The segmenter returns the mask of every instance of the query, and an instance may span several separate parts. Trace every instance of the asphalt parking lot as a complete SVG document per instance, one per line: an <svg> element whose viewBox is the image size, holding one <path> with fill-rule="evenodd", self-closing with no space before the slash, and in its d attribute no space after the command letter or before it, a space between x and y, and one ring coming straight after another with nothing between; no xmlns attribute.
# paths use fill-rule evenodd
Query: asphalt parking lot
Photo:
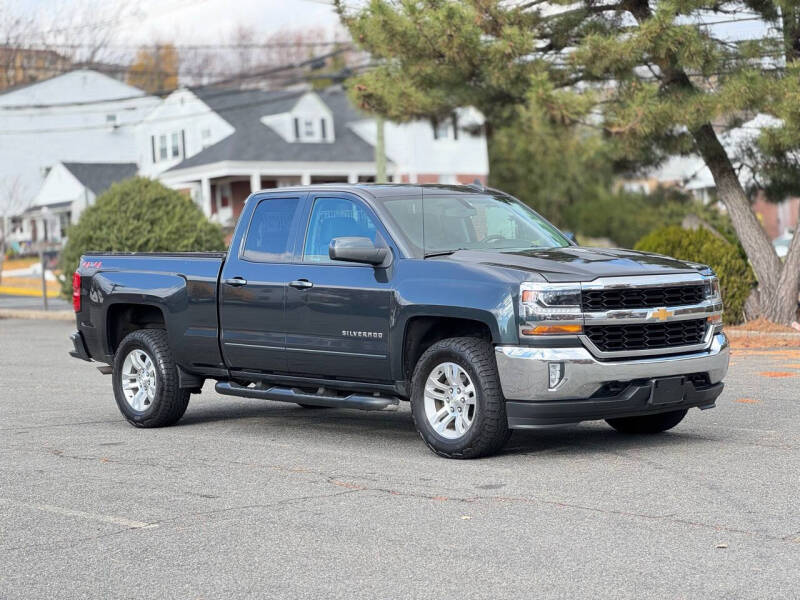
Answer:
<svg viewBox="0 0 800 600"><path fill-rule="evenodd" d="M160 430L137 430L117 413L108 376L67 356L70 322L0 320L0 598L738 598L800 598L800 351L735 353L726 391L713 411L694 411L672 432L656 437L624 437L600 422L535 432L516 432L503 455L475 461L447 461L431 454L415 433L407 406L394 413L302 409L294 405L221 397L207 384L202 396L194 396L180 425Z"/></svg>

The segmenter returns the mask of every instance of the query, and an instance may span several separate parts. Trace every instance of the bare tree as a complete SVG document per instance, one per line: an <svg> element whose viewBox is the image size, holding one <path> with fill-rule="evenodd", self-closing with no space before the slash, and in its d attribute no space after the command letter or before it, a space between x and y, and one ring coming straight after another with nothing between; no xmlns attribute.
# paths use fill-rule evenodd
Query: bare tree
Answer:
<svg viewBox="0 0 800 600"><path fill-rule="evenodd" d="M0 90L40 78L43 71L48 67L44 51L26 49L36 38L37 34L35 18L16 9L8 2L0 0Z"/></svg>
<svg viewBox="0 0 800 600"><path fill-rule="evenodd" d="M104 0L59 0L54 3L50 3L35 13L35 19L43 46L58 51L77 64L111 63L130 62L130 49L115 47L120 38L123 25L134 21L141 13L136 3L130 2L117 3Z"/></svg>
<svg viewBox="0 0 800 600"><path fill-rule="evenodd" d="M316 69L330 67L329 61L320 61L320 64L287 69L280 67L305 62L315 56L328 53L335 48L350 44L346 33L338 31L332 35L323 28L308 28L301 30L284 30L265 37L251 27L241 25L233 30L229 36L219 45L181 47L181 82L187 85L205 85L222 79L227 87L273 89L303 80L305 76ZM350 53L340 56L339 64L348 64L351 59ZM281 70L269 73L271 69Z"/></svg>

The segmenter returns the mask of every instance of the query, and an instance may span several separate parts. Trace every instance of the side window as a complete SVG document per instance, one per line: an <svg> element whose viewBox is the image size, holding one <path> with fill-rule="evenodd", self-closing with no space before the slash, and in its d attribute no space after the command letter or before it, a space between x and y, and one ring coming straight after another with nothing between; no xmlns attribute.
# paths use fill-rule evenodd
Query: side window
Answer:
<svg viewBox="0 0 800 600"><path fill-rule="evenodd" d="M263 262L287 262L292 254L289 246L291 226L299 207L299 198L277 198L262 200L255 209L248 230L243 253L245 259Z"/></svg>
<svg viewBox="0 0 800 600"><path fill-rule="evenodd" d="M323 263L332 262L329 257L329 246L332 239L338 237L366 237L375 242L378 233L374 222L364 207L357 203L347 199L337 198L317 198L314 204L308 228L303 257L304 262Z"/></svg>

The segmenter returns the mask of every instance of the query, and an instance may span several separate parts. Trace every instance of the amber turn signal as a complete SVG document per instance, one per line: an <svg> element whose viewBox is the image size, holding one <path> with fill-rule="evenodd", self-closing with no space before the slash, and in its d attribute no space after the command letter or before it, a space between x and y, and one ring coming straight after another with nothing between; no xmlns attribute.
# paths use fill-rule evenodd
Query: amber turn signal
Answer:
<svg viewBox="0 0 800 600"><path fill-rule="evenodd" d="M722 323L722 316L721 314L718 314L707 317L707 322L713 325L713 324L717 324Z"/></svg>
<svg viewBox="0 0 800 600"><path fill-rule="evenodd" d="M539 325L532 329L523 329L521 334L528 335L550 335L573 334L578 334L582 333L582 324L560 324L558 325Z"/></svg>

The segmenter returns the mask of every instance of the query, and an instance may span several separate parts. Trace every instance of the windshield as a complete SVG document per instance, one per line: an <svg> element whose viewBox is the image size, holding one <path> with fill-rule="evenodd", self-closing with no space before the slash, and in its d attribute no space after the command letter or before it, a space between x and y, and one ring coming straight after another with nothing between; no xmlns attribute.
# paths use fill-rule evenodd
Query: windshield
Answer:
<svg viewBox="0 0 800 600"><path fill-rule="evenodd" d="M431 194L426 190L423 197L387 198L382 203L397 226L411 243L425 256L449 253L460 249L481 250L515 250L565 247L571 245L566 237L536 213L520 202L509 197L486 194Z"/></svg>

